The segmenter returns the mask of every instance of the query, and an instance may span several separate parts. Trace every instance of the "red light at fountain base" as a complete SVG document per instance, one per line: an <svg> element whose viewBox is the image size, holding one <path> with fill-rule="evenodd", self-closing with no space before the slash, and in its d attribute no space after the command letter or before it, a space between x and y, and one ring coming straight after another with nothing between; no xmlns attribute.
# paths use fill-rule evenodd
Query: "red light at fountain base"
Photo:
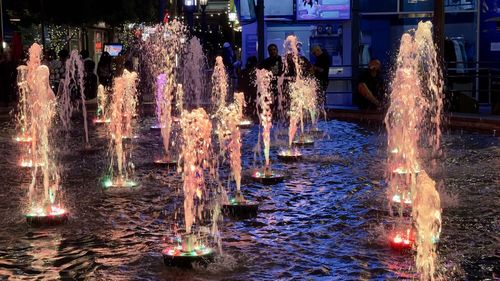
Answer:
<svg viewBox="0 0 500 281"><path fill-rule="evenodd" d="M28 214L26 216L27 223L31 226L39 227L42 226L52 226L61 224L67 221L69 213L64 209L52 205L49 215L42 208L38 208L34 209Z"/></svg>
<svg viewBox="0 0 500 281"><path fill-rule="evenodd" d="M410 229L405 230L407 231L398 231L393 233L389 238L389 243L392 249L401 251L404 250L408 250L412 248L415 242L415 235L414 230Z"/></svg>

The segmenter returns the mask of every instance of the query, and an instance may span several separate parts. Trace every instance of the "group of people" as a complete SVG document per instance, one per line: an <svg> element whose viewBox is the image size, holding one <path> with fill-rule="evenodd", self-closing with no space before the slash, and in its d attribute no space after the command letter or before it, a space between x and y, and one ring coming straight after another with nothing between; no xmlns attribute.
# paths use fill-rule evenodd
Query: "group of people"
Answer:
<svg viewBox="0 0 500 281"><path fill-rule="evenodd" d="M268 57L259 63L256 57L252 56L248 58L245 68L241 72L239 77L238 90L244 92L246 96L246 101L248 105L255 104L256 96L256 88L253 82L256 79L255 74L255 69L265 69L271 72L273 76L271 87L271 91L274 96L278 95L278 81L279 77L284 76L285 80L292 81L296 74L296 67L293 62L293 57L289 54L284 60L279 54L277 44L270 44L268 47ZM368 64L368 69L361 74L357 82L357 88L353 93L354 97L353 101L361 110L374 110L378 111L382 110L383 104L383 93L384 89L383 80L381 76L381 64L379 60L374 59ZM318 105L324 108L326 100L326 93L329 83L329 70L331 63L330 57L327 52L318 45L314 46L311 51L314 58L314 63L312 63L305 57L301 54L300 45L298 46L299 55L298 62L303 76L313 77L317 80L318 86ZM255 107L249 107L247 114L256 118L256 112Z"/></svg>
<svg viewBox="0 0 500 281"><path fill-rule="evenodd" d="M288 54L285 60L279 55L277 44L270 44L268 47L268 58L259 63L256 57L252 56L248 58L245 69L241 73L238 85L238 91L245 92L247 104L254 104L257 96L256 87L253 82L256 78L255 69L265 69L272 73L271 90L272 94L275 98L274 107L276 107L276 99L279 91L278 87L278 79L283 76L285 81L284 88L286 88L290 82L294 81L298 70L295 65L292 54ZM299 55L298 60L299 66L303 77L314 77L318 83L318 105L323 108L325 101L325 95L328 84L328 73L330 65L330 58L326 52L319 46L314 46L312 50L315 60L313 64L305 57L301 55L300 44L298 50ZM256 118L256 112L255 107L249 107L247 114ZM282 88L282 92L286 95L288 90Z"/></svg>

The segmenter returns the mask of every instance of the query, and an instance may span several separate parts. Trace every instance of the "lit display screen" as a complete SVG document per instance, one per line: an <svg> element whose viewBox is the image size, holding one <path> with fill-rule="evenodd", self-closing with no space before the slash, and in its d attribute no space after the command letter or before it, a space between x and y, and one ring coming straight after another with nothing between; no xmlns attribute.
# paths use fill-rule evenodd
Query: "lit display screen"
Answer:
<svg viewBox="0 0 500 281"><path fill-rule="evenodd" d="M343 20L350 19L350 0L296 0L297 8L297 20Z"/></svg>

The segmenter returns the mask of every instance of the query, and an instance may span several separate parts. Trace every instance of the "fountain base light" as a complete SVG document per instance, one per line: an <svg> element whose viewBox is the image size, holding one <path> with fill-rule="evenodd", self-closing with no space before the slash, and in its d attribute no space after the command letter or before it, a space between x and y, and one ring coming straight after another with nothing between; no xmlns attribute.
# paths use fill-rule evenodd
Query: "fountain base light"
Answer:
<svg viewBox="0 0 500 281"><path fill-rule="evenodd" d="M404 250L410 250L413 246L415 243L415 233L414 229L408 229L405 231L397 231L392 234L389 238L389 242L390 246L392 249L401 251Z"/></svg>
<svg viewBox="0 0 500 281"><path fill-rule="evenodd" d="M30 213L26 215L26 219L27 223L31 226L39 227L46 226L53 226L61 224L66 222L68 218L69 213L64 209L52 206L49 215L42 209L44 208L39 208L33 209Z"/></svg>
<svg viewBox="0 0 500 281"><path fill-rule="evenodd" d="M228 216L236 218L249 218L257 216L258 208L258 204L255 202L249 201L244 198L241 192L237 192L236 197L229 200L229 204L225 204L222 208L222 212Z"/></svg>
<svg viewBox="0 0 500 281"><path fill-rule="evenodd" d="M31 136L23 135L19 135L14 138L14 141L20 143L31 143L32 139L32 137Z"/></svg>
<svg viewBox="0 0 500 281"><path fill-rule="evenodd" d="M269 169L263 169L263 171L258 171L254 172L251 176L253 180L265 185L271 185L283 182L284 178L284 174L277 171L273 171Z"/></svg>
<svg viewBox="0 0 500 281"><path fill-rule="evenodd" d="M298 161L302 158L302 154L299 150L295 149L287 149L285 150L281 150L277 155L278 159L285 162L294 162Z"/></svg>
<svg viewBox="0 0 500 281"><path fill-rule="evenodd" d="M96 153L100 150L97 146L93 146L89 144L90 145L86 145L79 151L83 154L92 154Z"/></svg>
<svg viewBox="0 0 500 281"><path fill-rule="evenodd" d="M94 125L101 125L110 123L111 121L110 119L98 118L94 118L96 119L92 119L94 120L92 121Z"/></svg>
<svg viewBox="0 0 500 281"><path fill-rule="evenodd" d="M24 159L19 162L19 166L22 168L27 168L42 167L43 165L43 163L41 162L33 162L33 160L28 160Z"/></svg>
<svg viewBox="0 0 500 281"><path fill-rule="evenodd" d="M241 129L247 129L251 128L254 124L253 121L245 119L244 119L239 122L238 127Z"/></svg>
<svg viewBox="0 0 500 281"><path fill-rule="evenodd" d="M150 130L154 131L158 131L162 129L163 128L164 128L166 127L160 124L155 124L151 126L150 129Z"/></svg>
<svg viewBox="0 0 500 281"><path fill-rule="evenodd" d="M293 141L293 145L298 146L310 146L314 145L314 141L312 137L308 136L302 136L298 139Z"/></svg>
<svg viewBox="0 0 500 281"><path fill-rule="evenodd" d="M132 189L137 188L141 185L139 183L130 179L127 179L122 177L118 177L114 179L109 179L104 180L103 185L104 188L107 189L114 188L119 189L128 188Z"/></svg>
<svg viewBox="0 0 500 281"><path fill-rule="evenodd" d="M176 167L178 163L177 160L168 158L165 157L160 159L154 160L154 164L158 166L167 167Z"/></svg>
<svg viewBox="0 0 500 281"><path fill-rule="evenodd" d="M174 267L189 268L193 268L193 264L202 265L207 265L214 260L214 250L202 244L201 245L197 245L195 236L191 234L187 234L182 236L181 241L181 245L174 246L168 247L162 251L162 253L165 265Z"/></svg>
<svg viewBox="0 0 500 281"><path fill-rule="evenodd" d="M316 136L320 136L324 134L324 131L317 128L314 128L310 129L307 133L310 135Z"/></svg>

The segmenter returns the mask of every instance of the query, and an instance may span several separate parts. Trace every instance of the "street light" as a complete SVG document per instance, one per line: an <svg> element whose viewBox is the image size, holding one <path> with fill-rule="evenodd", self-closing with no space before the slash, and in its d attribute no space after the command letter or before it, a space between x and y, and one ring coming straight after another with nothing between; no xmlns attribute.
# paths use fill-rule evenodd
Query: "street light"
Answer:
<svg viewBox="0 0 500 281"><path fill-rule="evenodd" d="M207 29L206 26L207 25L206 20L206 8L208 4L208 0L200 0L199 3L200 4L202 13L201 18L202 23L201 21L202 41L202 45L206 43L206 39L205 34Z"/></svg>

